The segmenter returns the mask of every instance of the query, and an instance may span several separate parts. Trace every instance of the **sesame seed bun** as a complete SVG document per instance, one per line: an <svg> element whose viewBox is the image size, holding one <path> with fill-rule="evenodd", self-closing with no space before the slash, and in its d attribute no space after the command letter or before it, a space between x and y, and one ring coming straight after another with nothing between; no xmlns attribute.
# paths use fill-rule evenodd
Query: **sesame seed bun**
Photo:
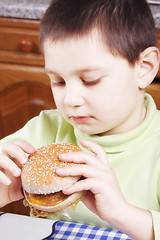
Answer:
<svg viewBox="0 0 160 240"><path fill-rule="evenodd" d="M78 181L80 177L62 177L58 176L55 172L57 168L73 165L75 163L69 163L60 161L58 155L64 153L82 151L76 145L67 143L58 143L56 144L50 144L42 147L36 150L33 154L29 155L27 163L22 167L22 171L21 175L23 191L27 202L31 209L31 212L39 216L46 216L52 213L56 213L61 211L74 203L80 199L81 199L85 192L80 192L69 195L64 195L62 192L63 189L73 184Z"/></svg>

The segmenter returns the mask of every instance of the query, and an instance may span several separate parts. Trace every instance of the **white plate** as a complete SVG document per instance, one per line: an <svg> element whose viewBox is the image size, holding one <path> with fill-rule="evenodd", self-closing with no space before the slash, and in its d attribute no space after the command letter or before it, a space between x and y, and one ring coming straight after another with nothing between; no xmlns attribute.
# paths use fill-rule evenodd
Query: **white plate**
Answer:
<svg viewBox="0 0 160 240"><path fill-rule="evenodd" d="M0 216L0 239L3 240L40 240L44 238L49 236L52 232L52 227L55 222L55 221L47 219L29 217L27 216L5 213Z"/></svg>

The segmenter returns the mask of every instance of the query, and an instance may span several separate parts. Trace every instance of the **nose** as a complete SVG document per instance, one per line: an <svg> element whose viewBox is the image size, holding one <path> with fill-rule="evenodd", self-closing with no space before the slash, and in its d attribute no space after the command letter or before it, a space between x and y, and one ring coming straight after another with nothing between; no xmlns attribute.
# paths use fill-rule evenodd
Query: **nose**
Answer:
<svg viewBox="0 0 160 240"><path fill-rule="evenodd" d="M71 107L78 107L84 104L84 98L83 96L84 94L82 89L81 86L80 86L76 84L69 84L67 85L66 86L65 91L64 102L66 106Z"/></svg>

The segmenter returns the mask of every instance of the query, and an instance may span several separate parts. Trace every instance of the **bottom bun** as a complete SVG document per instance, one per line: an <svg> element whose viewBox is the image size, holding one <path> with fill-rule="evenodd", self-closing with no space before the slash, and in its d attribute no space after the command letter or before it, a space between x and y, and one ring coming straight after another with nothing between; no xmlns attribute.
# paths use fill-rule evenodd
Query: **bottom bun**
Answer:
<svg viewBox="0 0 160 240"><path fill-rule="evenodd" d="M36 210L40 210L41 211L46 212L46 215L50 215L48 213L58 213L67 208L73 204L78 202L78 201L82 199L85 193L84 191L82 192L78 192L71 195L66 195L61 192L63 191L58 192L53 194L54 193L44 195L42 194L33 194L27 193L24 189L24 194L27 201L31 208L31 211L33 207ZM41 214L38 214L38 211L35 212L39 215ZM45 215L44 213L43 215Z"/></svg>

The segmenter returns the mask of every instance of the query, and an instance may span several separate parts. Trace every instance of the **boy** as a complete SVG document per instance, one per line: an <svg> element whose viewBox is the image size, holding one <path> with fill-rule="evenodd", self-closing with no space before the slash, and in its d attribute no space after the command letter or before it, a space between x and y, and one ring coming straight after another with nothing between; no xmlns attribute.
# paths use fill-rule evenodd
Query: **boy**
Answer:
<svg viewBox="0 0 160 240"><path fill-rule="evenodd" d="M160 239L160 229L159 225L160 219L160 188L160 150L159 146L160 136L160 113L156 108L152 98L145 93L145 89L154 79L159 67L159 52L156 46L156 40L154 24L151 12L145 0L53 0L41 23L40 34L40 40L45 60L45 69L50 78L53 93L58 110L44 111L37 117L28 122L24 128L1 141L2 151L0 162L1 169L0 176L1 185L0 190L1 199L0 207L12 201L22 198L21 192L20 169L17 165L21 165L27 161L26 153L32 153L34 149L43 145L54 142L69 142L74 143L81 147L85 152L60 155L61 161L70 161L82 163L81 166L58 169L57 174L62 176L71 175L83 175L84 179L64 190L65 195L77 191L88 190L83 202L79 203L75 211L69 210L70 220L107 227L109 225L120 230L136 240ZM58 217L64 220L69 219L63 213Z"/></svg>

